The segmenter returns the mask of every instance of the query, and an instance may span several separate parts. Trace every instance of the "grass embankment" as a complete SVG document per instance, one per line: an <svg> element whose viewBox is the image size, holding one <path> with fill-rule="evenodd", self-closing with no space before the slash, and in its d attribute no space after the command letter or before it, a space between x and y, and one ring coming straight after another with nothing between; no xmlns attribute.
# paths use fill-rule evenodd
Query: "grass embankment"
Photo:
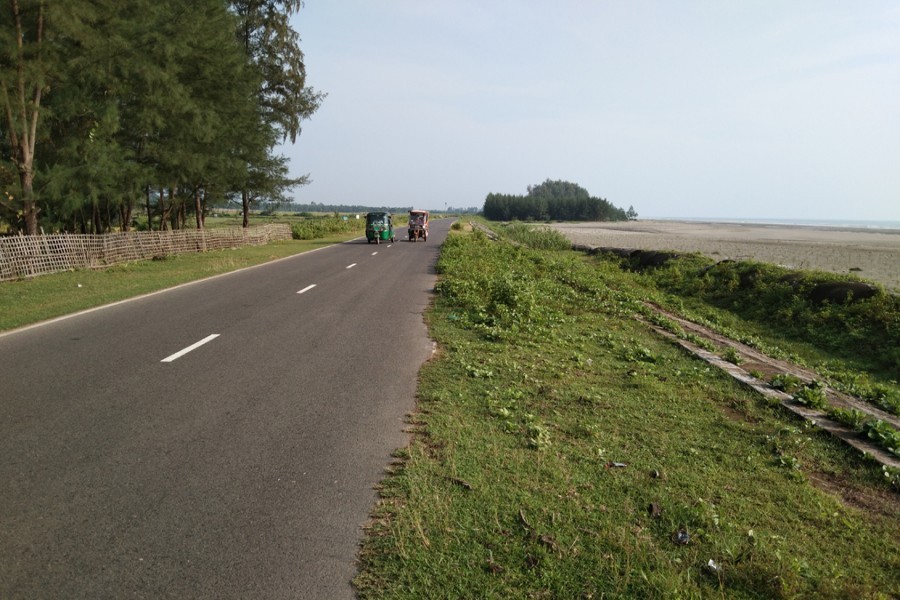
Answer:
<svg viewBox="0 0 900 600"><path fill-rule="evenodd" d="M483 598L718 597L741 598L816 597L891 597L900 593L900 504L882 470L836 440L797 419L650 332L635 316L646 313L642 300L655 294L638 278L605 261L566 251L538 250L493 242L477 234L451 236L442 250L436 301L427 318L441 353L422 370L414 438L383 485L383 496L363 549L358 587L363 598Z"/></svg>
<svg viewBox="0 0 900 600"><path fill-rule="evenodd" d="M717 262L699 255L686 255L671 259L661 266L643 270L643 278L659 289L679 298L680 310L690 310L698 314L707 314L718 320L728 313L735 316L742 329L754 328L767 338L789 346L791 353L802 356L804 360L824 366L848 367L871 373L882 381L897 381L900 377L900 297L847 276L809 271L800 272L777 266L753 262Z"/></svg>

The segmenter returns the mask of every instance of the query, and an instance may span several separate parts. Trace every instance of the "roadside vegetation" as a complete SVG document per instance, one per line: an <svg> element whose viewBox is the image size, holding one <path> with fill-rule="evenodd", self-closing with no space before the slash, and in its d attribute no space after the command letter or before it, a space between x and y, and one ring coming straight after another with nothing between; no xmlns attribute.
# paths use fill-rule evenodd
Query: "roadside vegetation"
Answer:
<svg viewBox="0 0 900 600"><path fill-rule="evenodd" d="M362 598L470 597L475 598L727 597L732 598L888 598L900 595L900 507L897 476L653 333L644 321L647 300L674 305L684 302L656 288L657 283L623 269L617 261L558 249L538 231L525 232L516 227L498 229L502 239L518 238L518 244L492 240L477 231L452 235L442 249L435 303L427 318L440 352L421 372L418 412L411 416L413 443L397 455L362 551L362 569L356 583ZM710 306L707 318L725 320L726 310ZM838 353L827 358L836 370L844 365ZM728 326L742 332L747 321L731 319Z"/></svg>
<svg viewBox="0 0 900 600"><path fill-rule="evenodd" d="M348 240L363 235L365 228L365 215L332 213L303 215L281 212L269 214L254 214L254 223L285 223L291 226L293 241L272 243L265 246L247 247L231 250L169 256L162 260L136 262L105 269L75 271L0 283L0 331L11 329L162 289L195 280L236 270ZM241 213L219 213L206 219L209 227L239 227L243 217ZM408 215L396 214L393 219L395 229L406 228Z"/></svg>
<svg viewBox="0 0 900 600"><path fill-rule="evenodd" d="M495 231L499 232L503 237L515 243L524 245L534 249L555 250L568 250L571 246L571 242L561 233L546 226L536 226L520 222L512 222L495 227Z"/></svg>
<svg viewBox="0 0 900 600"><path fill-rule="evenodd" d="M639 269L639 279L664 293L657 297L659 303L677 311L696 322L704 324L775 357L813 368L834 388L860 398L893 415L900 415L900 298L874 285L834 274L791 271L778 266L749 262L714 262L698 255L671 258L659 267ZM628 269L634 265L630 261L607 256L606 260Z"/></svg>
<svg viewBox="0 0 900 600"><path fill-rule="evenodd" d="M645 320L677 332L678 326L648 312L647 301L665 306L744 341L855 382L857 389L881 390L870 397L891 398L897 386L878 350L862 361L770 322L774 304L754 317L736 310L723 293L721 303L688 292L690 279L709 265L676 262L662 269L634 272L617 257L588 256L568 250L551 231L518 224L498 228L499 242L458 223L442 251L434 305L426 317L440 352L421 370L418 411L410 417L411 445L397 452L362 549L357 588L362 598L599 598L603 597L790 598L892 598L900 595L900 473L882 467L651 332ZM0 284L0 329L7 329L330 244L359 235L350 231L311 241L294 241L131 264L102 271L80 271ZM896 445L896 431L849 409L836 416L874 437ZM819 403L819 388L784 375L770 384ZM886 338L867 333L867 344L896 350L896 320L885 319ZM860 315L836 319L847 324L868 322ZM897 309L874 301L888 318Z"/></svg>
<svg viewBox="0 0 900 600"><path fill-rule="evenodd" d="M314 240L295 240L271 243L267 245L201 253L170 256L162 260L141 261L98 270L80 270L0 283L0 331L11 329L163 289L184 283L228 272L297 254L357 237L360 233L354 231L326 234Z"/></svg>
<svg viewBox="0 0 900 600"><path fill-rule="evenodd" d="M291 225L293 239L306 240L318 239L328 235L348 233L354 232L358 234L364 233L365 229L365 219L356 219L355 216L352 218L343 219L339 217L306 219Z"/></svg>
<svg viewBox="0 0 900 600"><path fill-rule="evenodd" d="M868 372L883 381L900 380L900 297L888 293L874 285L836 274L794 271L783 267L753 262L714 261L699 255L673 257L660 266L638 270L649 283L681 301L681 307L713 315L730 314L780 342L797 341L796 354L803 353L804 361L838 365L845 362L858 370ZM627 259L620 263L627 268L631 266Z"/></svg>

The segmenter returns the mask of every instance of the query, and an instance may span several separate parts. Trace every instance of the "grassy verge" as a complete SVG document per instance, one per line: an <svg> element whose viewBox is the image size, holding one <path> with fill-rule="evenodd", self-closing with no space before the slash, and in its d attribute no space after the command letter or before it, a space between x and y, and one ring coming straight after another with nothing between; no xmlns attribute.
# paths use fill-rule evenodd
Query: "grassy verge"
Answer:
<svg viewBox="0 0 900 600"><path fill-rule="evenodd" d="M296 240L272 243L264 246L174 256L162 261L144 261L94 271L88 270L67 272L23 280L0 283L0 330L10 329L170 287L183 283L263 263L271 260L296 254L356 237L358 233L351 232L331 235L320 239L305 241Z"/></svg>
<svg viewBox="0 0 900 600"><path fill-rule="evenodd" d="M833 274L791 271L778 266L749 262L714 262L697 254L671 259L662 266L641 269L635 279L658 293L655 301L772 355L814 368L834 387L862 398L896 416L900 411L900 298L871 285L866 290L871 296L835 301L815 299L816 291L830 286L855 285L853 278ZM613 256L598 259L622 265L623 261Z"/></svg>
<svg viewBox="0 0 900 600"><path fill-rule="evenodd" d="M890 598L900 593L900 504L884 472L838 442L799 421L656 336L634 318L648 292L644 284L612 264L584 259L573 252L541 251L491 241L477 234L451 236L442 252L437 299L428 319L441 354L422 369L414 442L398 456L361 553L362 568L356 584L363 598L467 597L476 598L727 597L731 598L828 597Z"/></svg>

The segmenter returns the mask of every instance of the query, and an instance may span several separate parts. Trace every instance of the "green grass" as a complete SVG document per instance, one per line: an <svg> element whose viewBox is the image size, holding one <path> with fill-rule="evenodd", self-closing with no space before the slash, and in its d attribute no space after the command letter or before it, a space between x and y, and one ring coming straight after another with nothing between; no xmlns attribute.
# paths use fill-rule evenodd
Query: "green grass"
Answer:
<svg viewBox="0 0 900 600"><path fill-rule="evenodd" d="M144 261L122 265L102 270L73 271L34 278L0 283L0 330L6 330L166 288L183 283L263 263L275 259L300 253L355 237L359 233L344 233L309 241L283 241L260 246L195 254L183 254L160 261Z"/></svg>
<svg viewBox="0 0 900 600"><path fill-rule="evenodd" d="M841 303L813 300L817 285L858 282L854 277L816 272L799 272L776 266L752 262L716 262L696 255L671 260L662 267L645 270L641 277L646 283L677 298L691 308L721 316L727 313L742 321L739 328L746 329L750 323L764 335L792 340L801 352L815 362L824 362L831 358L872 374L883 380L900 380L900 298L879 288L874 296Z"/></svg>
<svg viewBox="0 0 900 600"><path fill-rule="evenodd" d="M559 250L566 250L571 248L571 242L561 233L546 226L536 225L516 221L497 227L497 231L506 238L536 249Z"/></svg>
<svg viewBox="0 0 900 600"><path fill-rule="evenodd" d="M669 262L663 268L649 269L636 276L635 283L644 287L646 295L661 305L676 310L689 318L773 356L814 368L832 387L861 398L890 413L900 416L900 298L880 290L874 297L844 305L812 302L808 297L809 290L818 283L842 279L836 275L811 272L789 272L779 267L754 263L721 263L710 269L711 261L699 256L687 256ZM623 264L620 259L600 257L594 260L607 266Z"/></svg>
<svg viewBox="0 0 900 600"><path fill-rule="evenodd" d="M437 299L427 318L441 353L422 369L413 443L397 457L362 551L362 569L356 583L362 598L796 598L888 598L900 593L900 513L896 494L880 468L826 435L796 419L652 333L636 319L646 288L631 275L568 252L537 251L488 241L484 236L453 234L442 251ZM679 531L690 541L677 544Z"/></svg>

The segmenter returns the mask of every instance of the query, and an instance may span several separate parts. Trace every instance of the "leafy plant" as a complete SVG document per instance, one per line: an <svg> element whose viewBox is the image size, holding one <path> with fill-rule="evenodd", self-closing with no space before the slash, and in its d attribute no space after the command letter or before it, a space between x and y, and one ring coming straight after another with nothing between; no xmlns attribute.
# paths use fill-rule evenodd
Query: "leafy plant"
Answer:
<svg viewBox="0 0 900 600"><path fill-rule="evenodd" d="M711 352L716 350L716 346L712 342L693 333L688 333L685 337L686 340L703 349Z"/></svg>
<svg viewBox="0 0 900 600"><path fill-rule="evenodd" d="M645 346L638 344L634 344L624 348L623 357L627 362L642 362L653 363L657 361L657 358L652 350Z"/></svg>
<svg viewBox="0 0 900 600"><path fill-rule="evenodd" d="M812 381L799 389L793 394L793 399L801 404L812 408L823 409L827 406L827 400L825 392L826 387L822 382L816 381Z"/></svg>
<svg viewBox="0 0 900 600"><path fill-rule="evenodd" d="M889 481L891 485L895 490L900 491L900 469L897 469L886 466L882 468L885 479Z"/></svg>
<svg viewBox="0 0 900 600"><path fill-rule="evenodd" d="M863 424L869 416L865 413L856 409L851 409L835 408L828 411L828 416L837 422L847 426L855 430L861 430Z"/></svg>
<svg viewBox="0 0 900 600"><path fill-rule="evenodd" d="M743 361L743 360L739 353L735 349L734 347L729 346L723 353L722 357L726 361L736 365L740 365Z"/></svg>
<svg viewBox="0 0 900 600"><path fill-rule="evenodd" d="M530 424L527 429L528 443L529 447L536 449L542 449L551 445L550 431L546 426L539 424Z"/></svg>
<svg viewBox="0 0 900 600"><path fill-rule="evenodd" d="M900 433L889 424L880 419L868 421L863 425L863 432L871 439L896 456L900 456Z"/></svg>
<svg viewBox="0 0 900 600"><path fill-rule="evenodd" d="M769 384L774 388L780 390L786 393L792 393L798 389L802 385L802 381L797 377L791 374L786 373L775 375Z"/></svg>
<svg viewBox="0 0 900 600"><path fill-rule="evenodd" d="M656 311L651 311L648 319L655 325L679 337L685 337L685 332L681 325L675 321L663 315Z"/></svg>

